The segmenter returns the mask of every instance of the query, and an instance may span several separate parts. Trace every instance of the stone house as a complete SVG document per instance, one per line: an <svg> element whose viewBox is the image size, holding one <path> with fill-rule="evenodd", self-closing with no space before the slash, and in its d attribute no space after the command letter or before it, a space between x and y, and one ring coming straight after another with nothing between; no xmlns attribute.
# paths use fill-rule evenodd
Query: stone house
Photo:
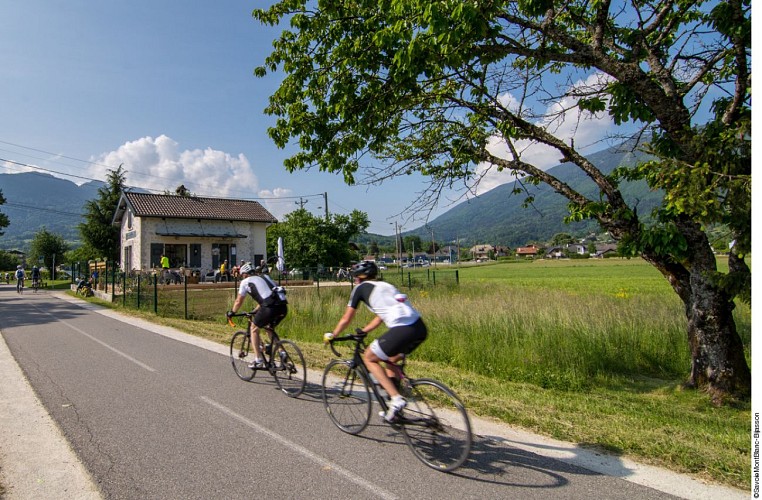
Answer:
<svg viewBox="0 0 762 500"><path fill-rule="evenodd" d="M148 270L160 267L160 259L163 254L169 258L171 268L176 269L182 267L188 270L196 271L202 276L219 269L221 263L228 260L228 270L244 261L258 263L267 259L266 244L266 228L278 221L259 202L248 200L150 194L124 190L121 195L112 224L120 227L120 266L123 271Z"/></svg>

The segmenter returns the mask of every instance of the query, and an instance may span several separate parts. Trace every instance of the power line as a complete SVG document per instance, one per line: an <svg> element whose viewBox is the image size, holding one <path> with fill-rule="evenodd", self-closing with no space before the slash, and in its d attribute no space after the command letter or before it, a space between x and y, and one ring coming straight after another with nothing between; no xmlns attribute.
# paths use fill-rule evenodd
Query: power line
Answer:
<svg viewBox="0 0 762 500"><path fill-rule="evenodd" d="M76 213L63 211L59 210L36 206L21 204L22 203L9 202L7 201L3 206L12 207L16 207L24 209L31 210L42 211L52 213L58 215L69 216L79 218L81 218L85 215L81 213Z"/></svg>
<svg viewBox="0 0 762 500"><path fill-rule="evenodd" d="M51 152L41 149L22 145L6 141L0 140L0 143L9 145L54 156L105 168L116 171L116 167ZM31 165L21 162L0 158L0 161L5 161L30 168L85 180L94 181L101 181L101 179L96 179L43 168L35 165ZM297 199L302 196L307 197L314 197L323 196L323 193L297 196L266 198L268 197L238 197L239 199L254 200L266 200ZM150 173L144 173L133 170L126 170L130 175L137 176L147 177L152 180L159 179L163 179L167 181L171 181L171 179ZM156 193L163 193L165 190L149 188L133 185L133 187ZM48 160L41 159L41 160L64 165L67 167L78 168L70 165L63 164L52 159ZM193 186L205 187L205 185L189 181L183 183ZM212 198L215 196L204 196Z"/></svg>
<svg viewBox="0 0 762 500"><path fill-rule="evenodd" d="M0 162L5 162L35 170L76 178L84 180L102 182L101 180L89 177L81 176L44 168L38 166L12 160L0 157ZM302 200L303 198L316 197L324 197L324 193L319 193L317 194L312 194L295 196L269 197L240 197L238 198L249 200L261 200L276 201L297 199ZM148 188L136 185L124 186L127 188L136 188L152 192L160 193L164 192L163 190ZM207 196L203 196L210 198L219 198L221 197ZM144 176L149 174L140 174Z"/></svg>

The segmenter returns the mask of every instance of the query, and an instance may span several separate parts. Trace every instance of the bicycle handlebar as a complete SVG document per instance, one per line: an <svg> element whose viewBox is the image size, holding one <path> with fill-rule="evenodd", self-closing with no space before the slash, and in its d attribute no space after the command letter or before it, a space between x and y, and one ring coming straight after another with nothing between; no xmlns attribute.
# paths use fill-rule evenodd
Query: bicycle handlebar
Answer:
<svg viewBox="0 0 762 500"><path fill-rule="evenodd" d="M258 308L253 311L249 312L245 312L235 313L231 315L227 316L227 321L230 326L235 327L237 326L232 320L231 318L236 317L246 317L251 321L256 312Z"/></svg>
<svg viewBox="0 0 762 500"><path fill-rule="evenodd" d="M334 345L335 342L354 341L358 343L362 343L364 339L368 334L358 327L356 328L354 333L346 334L342 336L333 338L329 340L329 345L332 351L337 357L342 357L341 353L337 351Z"/></svg>

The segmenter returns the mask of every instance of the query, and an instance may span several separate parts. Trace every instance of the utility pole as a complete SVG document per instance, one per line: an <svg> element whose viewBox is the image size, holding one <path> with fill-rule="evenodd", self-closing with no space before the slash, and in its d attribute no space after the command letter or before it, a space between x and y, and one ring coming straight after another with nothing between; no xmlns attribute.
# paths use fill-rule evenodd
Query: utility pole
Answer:
<svg viewBox="0 0 762 500"><path fill-rule="evenodd" d="M435 241L434 236L434 232L433 228L431 228L432 248L432 252L433 264L435 268L436 266L436 260L437 250Z"/></svg>
<svg viewBox="0 0 762 500"><path fill-rule="evenodd" d="M294 203L300 206L300 209L303 209L304 205L310 201L301 197L300 197L299 201L297 201Z"/></svg>
<svg viewBox="0 0 762 500"><path fill-rule="evenodd" d="M326 222L328 222L329 218L328 199L327 191L326 193L325 191L323 195L324 197L325 216Z"/></svg>

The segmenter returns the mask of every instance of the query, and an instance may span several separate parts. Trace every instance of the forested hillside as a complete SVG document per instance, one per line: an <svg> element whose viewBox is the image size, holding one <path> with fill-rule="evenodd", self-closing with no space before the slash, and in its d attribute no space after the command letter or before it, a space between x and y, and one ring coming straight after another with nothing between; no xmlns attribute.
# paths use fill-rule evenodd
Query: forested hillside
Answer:
<svg viewBox="0 0 762 500"><path fill-rule="evenodd" d="M8 216L10 223L0 238L0 250L27 250L29 243L39 229L44 226L50 232L62 235L66 241L78 246L80 237L76 227L82 220L83 207L86 201L97 198L97 189L104 184L97 182L91 182L78 186L73 182L42 173L29 172L18 174L0 174L0 187L6 199L6 204L0 206L0 210Z"/></svg>
<svg viewBox="0 0 762 500"><path fill-rule="evenodd" d="M423 241L430 241L432 229L436 241L446 243L459 240L462 245L485 244L502 245L514 248L533 242L548 242L554 234L565 232L577 236L601 231L595 221L586 221L569 224L564 223L564 218L568 213L566 199L556 193L547 185L527 186L528 194L534 195L534 202L528 207L522 207L527 194L512 194L517 183L513 182L497 187L477 197L456 206L444 214L429 222L428 226L405 232L404 235L419 235ZM626 200L638 209L638 213L647 221L650 211L661 203L661 193L651 191L644 182L629 182L622 185L622 191ZM634 164L641 155L630 152L625 146L618 146L590 155L589 159L605 174L610 174L617 166ZM595 196L595 185L576 167L561 164L548 171L584 195ZM375 240L382 244L392 238L365 234L363 243Z"/></svg>

